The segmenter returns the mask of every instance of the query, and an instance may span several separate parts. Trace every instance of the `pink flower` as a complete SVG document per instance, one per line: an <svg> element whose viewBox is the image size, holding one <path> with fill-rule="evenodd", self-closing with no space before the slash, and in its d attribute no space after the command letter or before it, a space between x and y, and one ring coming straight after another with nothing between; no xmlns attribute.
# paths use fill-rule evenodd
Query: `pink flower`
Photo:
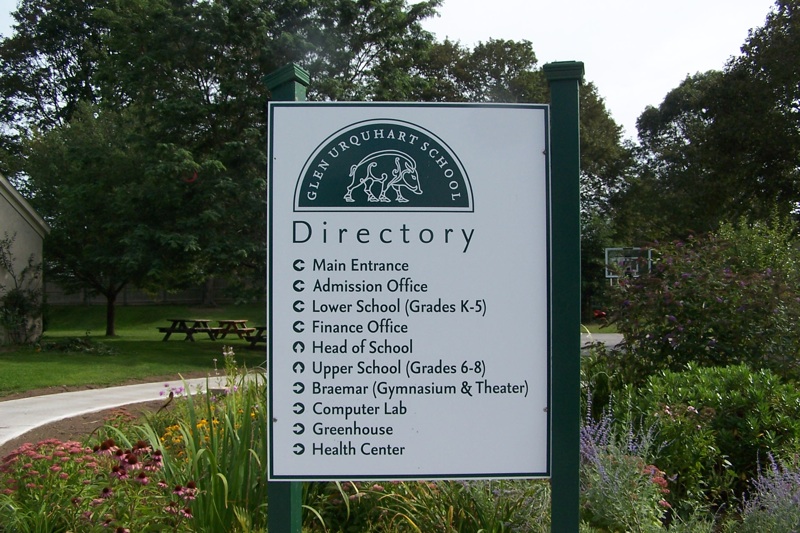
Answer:
<svg viewBox="0 0 800 533"><path fill-rule="evenodd" d="M133 448L132 451L133 453L138 455L152 452L152 447L146 442L140 439Z"/></svg>
<svg viewBox="0 0 800 533"><path fill-rule="evenodd" d="M175 486L173 493L182 498L186 501L195 500L198 490L196 485L194 481L189 481L185 488L180 485Z"/></svg>
<svg viewBox="0 0 800 533"><path fill-rule="evenodd" d="M128 479L127 471L124 466L119 465L115 465L111 471L111 476L117 478L121 480Z"/></svg>
<svg viewBox="0 0 800 533"><path fill-rule="evenodd" d="M112 455L116 453L118 449L114 440L109 438L101 443L100 445L94 447L94 451L102 455Z"/></svg>
<svg viewBox="0 0 800 533"><path fill-rule="evenodd" d="M132 470L136 470L141 468L142 464L139 460L136 454L132 453L129 453L123 456L120 460L122 465L126 468Z"/></svg>

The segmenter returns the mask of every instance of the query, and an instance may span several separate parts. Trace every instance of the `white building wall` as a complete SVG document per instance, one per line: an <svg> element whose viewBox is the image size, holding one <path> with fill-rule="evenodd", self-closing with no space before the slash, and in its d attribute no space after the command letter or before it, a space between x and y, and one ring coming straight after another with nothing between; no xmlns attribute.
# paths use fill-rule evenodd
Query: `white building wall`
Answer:
<svg viewBox="0 0 800 533"><path fill-rule="evenodd" d="M33 254L35 264L42 263L42 244L48 228L45 222L31 207L27 202L1 174L0 176L0 238L15 237L12 252L14 260L14 271L18 277L28 264L28 260ZM13 285L13 279L9 272L0 267L0 285L8 287ZM0 330L0 343L4 341L2 329ZM40 328L40 317L35 317Z"/></svg>

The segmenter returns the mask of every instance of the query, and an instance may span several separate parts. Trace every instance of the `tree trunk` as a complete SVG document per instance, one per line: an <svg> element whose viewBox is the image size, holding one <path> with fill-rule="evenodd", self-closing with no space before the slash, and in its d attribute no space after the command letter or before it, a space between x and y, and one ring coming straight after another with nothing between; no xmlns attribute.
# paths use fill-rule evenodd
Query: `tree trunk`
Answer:
<svg viewBox="0 0 800 533"><path fill-rule="evenodd" d="M106 313L106 337L115 337L115 303L118 293L118 292L109 291L106 295L107 300Z"/></svg>
<svg viewBox="0 0 800 533"><path fill-rule="evenodd" d="M216 307L215 299L214 276L211 276L206 279L203 292L203 305L205 306Z"/></svg>

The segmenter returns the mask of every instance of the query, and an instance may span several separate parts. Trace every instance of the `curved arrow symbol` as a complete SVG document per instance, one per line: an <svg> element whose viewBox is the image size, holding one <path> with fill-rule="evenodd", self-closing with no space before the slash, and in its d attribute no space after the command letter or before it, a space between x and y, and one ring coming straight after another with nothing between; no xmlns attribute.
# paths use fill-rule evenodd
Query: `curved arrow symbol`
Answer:
<svg viewBox="0 0 800 533"><path fill-rule="evenodd" d="M303 434L305 429L303 424L299 423L297 423L293 425L293 432L298 435Z"/></svg>
<svg viewBox="0 0 800 533"><path fill-rule="evenodd" d="M305 388L304 384L301 382L295 382L293 385L293 390L296 394L300 394L304 392Z"/></svg>
<svg viewBox="0 0 800 533"><path fill-rule="evenodd" d="M301 353L304 351L305 347L304 343L300 341L296 341L293 345L293 351L296 353Z"/></svg>
<svg viewBox="0 0 800 533"><path fill-rule="evenodd" d="M305 452L305 448L302 444L298 443L293 446L293 451L295 455L301 455Z"/></svg>
<svg viewBox="0 0 800 533"><path fill-rule="evenodd" d="M302 300L298 300L294 302L293 307L294 311L297 312L302 312L304 309L304 303Z"/></svg>
<svg viewBox="0 0 800 533"><path fill-rule="evenodd" d="M303 373L305 369L305 367L303 363L298 361L293 364L293 371L296 373Z"/></svg>

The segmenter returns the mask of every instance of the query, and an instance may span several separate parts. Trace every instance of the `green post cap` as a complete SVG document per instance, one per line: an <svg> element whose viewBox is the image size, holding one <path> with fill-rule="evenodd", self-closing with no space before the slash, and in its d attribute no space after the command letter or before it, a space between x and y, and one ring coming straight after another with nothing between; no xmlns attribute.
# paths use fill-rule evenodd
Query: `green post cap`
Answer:
<svg viewBox="0 0 800 533"><path fill-rule="evenodd" d="M543 65L543 71L546 77L550 81L574 79L583 80L584 72L584 65L582 62L570 61L563 61L559 62L553 62Z"/></svg>
<svg viewBox="0 0 800 533"><path fill-rule="evenodd" d="M310 76L308 72L297 64L290 63L265 76L263 81L272 94L272 99L282 101L304 101L306 98L306 92L307 88L310 83Z"/></svg>

